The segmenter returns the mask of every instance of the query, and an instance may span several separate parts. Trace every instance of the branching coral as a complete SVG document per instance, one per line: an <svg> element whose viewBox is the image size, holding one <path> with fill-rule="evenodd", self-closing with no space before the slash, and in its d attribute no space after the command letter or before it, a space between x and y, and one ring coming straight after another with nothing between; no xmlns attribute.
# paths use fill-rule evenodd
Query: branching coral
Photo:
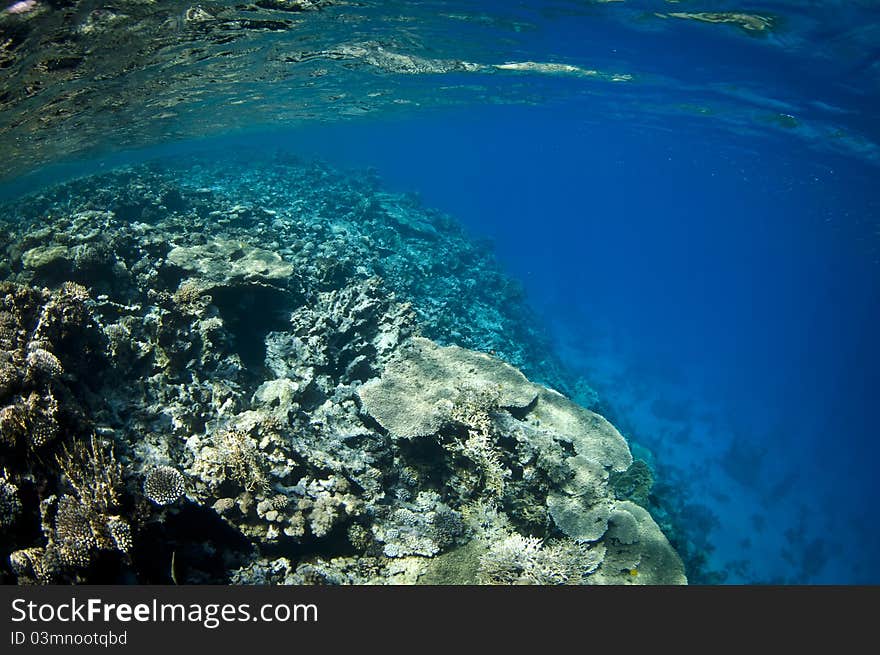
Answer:
<svg viewBox="0 0 880 655"><path fill-rule="evenodd" d="M86 509L98 513L105 513L119 504L119 492L122 482L122 468L115 457L112 445L105 446L94 435L87 441L79 441L69 448L65 446L57 459L58 465L79 501Z"/></svg>
<svg viewBox="0 0 880 655"><path fill-rule="evenodd" d="M269 483L261 456L256 446L248 435L242 431L233 429L222 431L218 438L218 452L221 463L231 477L239 483L246 491L251 492L259 491L264 493L269 491Z"/></svg>
<svg viewBox="0 0 880 655"><path fill-rule="evenodd" d="M55 541L62 560L75 567L81 567L87 565L93 549L127 552L131 546L131 533L129 524L115 512L119 509L122 480L122 467L116 460L112 447L104 446L94 436L87 442L77 442L71 449L65 448L62 455L58 457L58 465L75 494L62 496L58 502L55 517Z"/></svg>
<svg viewBox="0 0 880 655"><path fill-rule="evenodd" d="M269 492L270 486L265 459L256 442L246 431L231 427L219 429L200 441L193 466L189 473L209 486L209 493L214 494L224 482L231 482L248 494L264 495Z"/></svg>
<svg viewBox="0 0 880 655"><path fill-rule="evenodd" d="M546 543L536 537L527 537L514 533L503 539L493 542L480 560L479 579L482 584L506 584L547 585L580 584L598 568L604 556L604 545L591 547L565 540Z"/></svg>
<svg viewBox="0 0 880 655"><path fill-rule="evenodd" d="M28 548L13 552L10 556L10 564L21 582L30 580L42 583L56 582L65 579L75 579L78 572L88 566L100 551L115 551L127 555L133 545L131 527L127 520L118 515L122 480L122 468L115 458L112 447L101 443L94 436L87 441L79 441L68 447L64 447L56 459L65 483L72 491L59 497L50 496L41 502L42 528L47 540L45 546Z"/></svg>
<svg viewBox="0 0 880 655"><path fill-rule="evenodd" d="M299 485L305 489L306 497L299 502L299 508L304 511L308 510L308 525L313 535L317 537L324 537L338 524L346 518L357 516L362 508L362 502L350 492L350 486L345 479L333 475L325 479L309 480L302 480Z"/></svg>
<svg viewBox="0 0 880 655"><path fill-rule="evenodd" d="M496 446L496 436L491 414L499 409L501 395L498 387L487 386L482 388L464 387L453 402L449 412L450 419L464 426L467 431L467 437L464 441L454 440L445 444L448 450L461 455L474 463L479 471L485 492L494 498L499 498L504 494L504 479L510 476L510 470L506 468Z"/></svg>

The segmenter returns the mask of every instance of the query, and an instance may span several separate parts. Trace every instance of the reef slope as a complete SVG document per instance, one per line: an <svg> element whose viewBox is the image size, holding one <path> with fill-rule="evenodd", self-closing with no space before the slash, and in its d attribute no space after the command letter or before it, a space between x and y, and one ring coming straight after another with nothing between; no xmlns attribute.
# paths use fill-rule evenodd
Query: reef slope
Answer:
<svg viewBox="0 0 880 655"><path fill-rule="evenodd" d="M0 246L6 252L0 272L0 516L3 582L30 583L80 582L342 584L404 583L677 584L686 582L681 561L650 515L616 480L639 472L624 437L600 415L568 399L574 388L533 323L519 291L451 219L421 207L414 198L384 192L373 178L343 176L321 165L278 159L243 169L218 162L141 166L62 184L0 208ZM593 396L581 389L582 404Z"/></svg>

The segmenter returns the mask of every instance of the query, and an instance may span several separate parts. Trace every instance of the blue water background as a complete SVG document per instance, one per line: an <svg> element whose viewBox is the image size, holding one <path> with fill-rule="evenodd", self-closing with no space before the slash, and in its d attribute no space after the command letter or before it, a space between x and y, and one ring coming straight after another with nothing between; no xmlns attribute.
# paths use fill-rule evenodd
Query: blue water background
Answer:
<svg viewBox="0 0 880 655"><path fill-rule="evenodd" d="M464 220L474 234L490 238L508 270L525 285L530 300L554 336L567 364L596 388L626 434L681 471L693 500L711 509L712 567L727 574L727 582L880 582L880 531L876 397L878 387L880 304L877 170L873 165L809 150L793 139L726 136L683 117L656 129L611 121L585 121L580 108L495 108L435 114L429 119L336 129L322 134L321 143L300 142L298 147L353 166L373 165L393 188L420 192L425 202Z"/></svg>

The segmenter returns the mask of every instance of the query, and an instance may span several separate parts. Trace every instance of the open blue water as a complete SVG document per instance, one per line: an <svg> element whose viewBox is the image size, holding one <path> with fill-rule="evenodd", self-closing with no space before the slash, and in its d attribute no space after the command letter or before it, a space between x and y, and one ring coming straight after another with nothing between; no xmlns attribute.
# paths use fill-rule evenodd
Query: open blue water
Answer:
<svg viewBox="0 0 880 655"><path fill-rule="evenodd" d="M880 352L876 337L880 314L877 226L880 215L876 166L829 154L819 155L784 139L728 138L685 119L654 129L609 120L585 123L578 107L496 108L439 114L426 119L337 130L315 150L336 161L374 165L392 187L420 191L425 201L463 220L474 233L491 239L509 271L523 283L567 363L596 387L629 437L649 447L662 461L680 468L688 494L717 517L708 523L714 570L727 572L727 582L877 582L880 571L875 560L880 544L877 463L880 452L875 412Z"/></svg>
<svg viewBox="0 0 880 655"><path fill-rule="evenodd" d="M424 201L463 222L474 236L488 239L511 275L522 283L568 367L598 391L607 413L631 440L644 446L658 471L688 503L684 514L704 536L711 582L880 583L880 435L876 416L880 381L880 159L877 148L880 100L880 12L874 3L753 3L748 10L778 16L778 28L768 35L752 36L734 26L650 17L654 11L742 11L730 2L697 3L480 3L479 14L529 25L501 32L496 43L468 21L429 27L433 2L417 18L434 41L420 52L490 61L552 61L636 75L637 81L624 83L560 76L438 74L399 82L416 87L421 107L337 122L329 109L320 122L277 123L261 120L189 145L156 138L153 150L118 155L110 163L170 152L283 149L349 168L374 167L388 188L419 193ZM431 104L445 89L479 83L494 100ZM112 165L72 160L77 172Z"/></svg>

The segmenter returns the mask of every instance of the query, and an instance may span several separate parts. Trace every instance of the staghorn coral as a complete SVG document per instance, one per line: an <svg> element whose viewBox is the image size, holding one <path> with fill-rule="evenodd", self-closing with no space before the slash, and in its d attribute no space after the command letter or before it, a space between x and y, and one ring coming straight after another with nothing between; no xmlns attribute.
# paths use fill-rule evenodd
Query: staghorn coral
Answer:
<svg viewBox="0 0 880 655"><path fill-rule="evenodd" d="M253 539L270 543L286 538L298 539L304 535L307 523L302 511L296 511L297 499L306 492L301 484L292 485L303 476L293 476L300 468L292 458L289 444L282 438L278 431L282 427L274 413L249 410L233 417L221 427L214 427L208 434L190 437L187 444L195 455L192 465L187 471L191 484L190 498L213 507L223 519ZM310 508L312 500L306 502Z"/></svg>
<svg viewBox="0 0 880 655"><path fill-rule="evenodd" d="M196 492L209 497L219 493L223 487L229 485L251 497L252 493L267 493L269 489L269 481L266 475L263 455L254 439L244 431L234 428L222 428L209 435L190 438L190 446L195 452L195 458L188 472L192 477L196 486Z"/></svg>
<svg viewBox="0 0 880 655"><path fill-rule="evenodd" d="M122 467L115 457L113 446L101 443L93 434L88 441L79 441L69 448L65 446L57 459L58 466L64 475L67 483L72 487L78 500L88 510L98 513L104 513L118 505L120 501L120 488L122 484Z"/></svg>
<svg viewBox="0 0 880 655"><path fill-rule="evenodd" d="M232 579L234 584L325 585L410 585L418 583L425 570L426 558L415 557L388 559L367 556L353 557L313 558L306 561L294 563L288 558L260 559L233 572Z"/></svg>
<svg viewBox="0 0 880 655"><path fill-rule="evenodd" d="M74 579L103 551L118 551L126 555L133 545L130 524L115 512L119 508L122 479L122 470L115 458L112 448L101 444L94 436L88 441L79 441L69 448L65 447L57 457L57 464L71 493L47 498L41 502L43 531L47 541L44 547L22 549L11 554L10 560L21 581L31 580L42 583L54 582L64 579Z"/></svg>
<svg viewBox="0 0 880 655"><path fill-rule="evenodd" d="M505 467L497 445L497 432L490 414L500 409L501 392L499 387L489 387L477 388L466 386L453 401L449 413L450 419L463 425L468 433L465 440L454 439L444 444L447 449L464 457L474 463L479 474L479 481L486 493L495 498L500 498L504 494L505 479L511 477L511 471ZM475 488L476 484L468 485Z"/></svg>
<svg viewBox="0 0 880 655"><path fill-rule="evenodd" d="M239 430L229 430L220 432L218 451L222 465L230 477L236 481L248 492L260 491L267 492L269 488L269 482L265 472L260 453L253 442L247 434Z"/></svg>

